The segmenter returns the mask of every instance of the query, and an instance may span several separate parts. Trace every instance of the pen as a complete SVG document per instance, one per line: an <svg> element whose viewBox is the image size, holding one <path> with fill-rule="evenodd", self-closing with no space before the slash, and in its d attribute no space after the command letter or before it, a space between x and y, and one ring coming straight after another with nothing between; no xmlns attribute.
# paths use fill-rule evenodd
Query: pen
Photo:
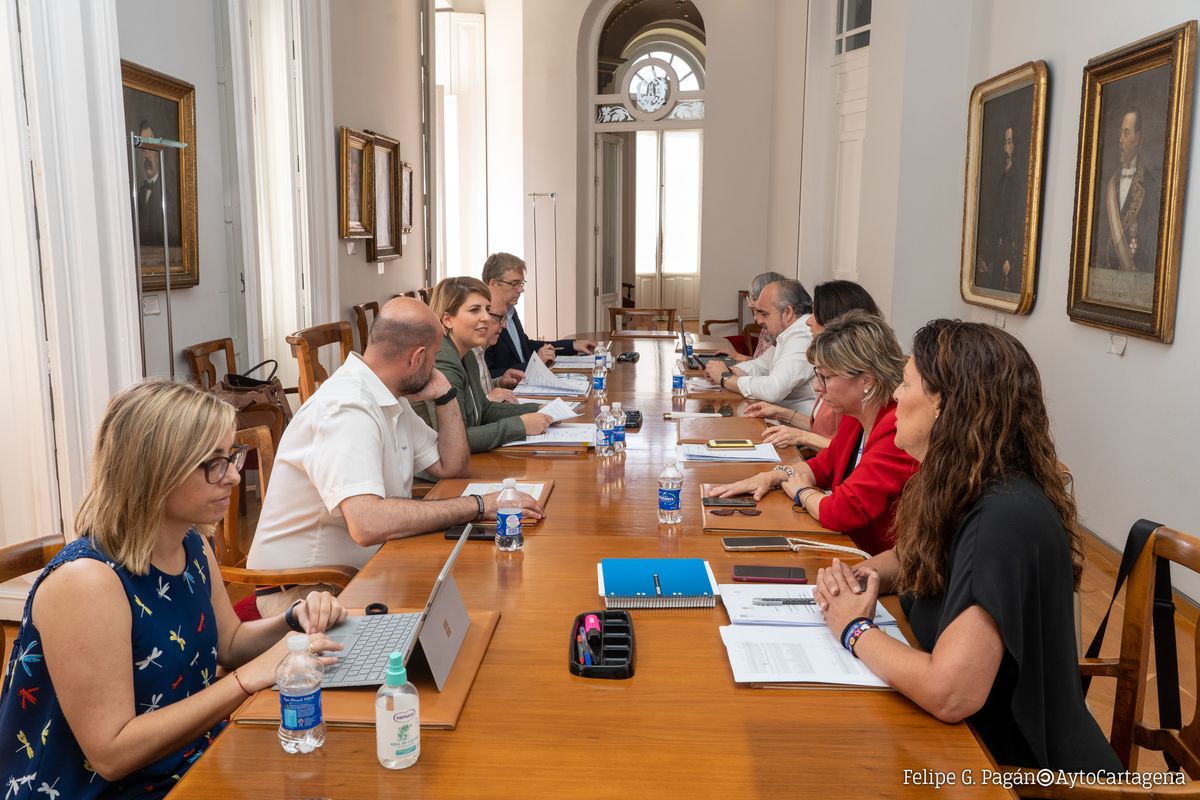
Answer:
<svg viewBox="0 0 1200 800"><path fill-rule="evenodd" d="M578 633L576 638L577 648L577 656L580 664L586 664L584 653L585 647L583 635Z"/></svg>
<svg viewBox="0 0 1200 800"><path fill-rule="evenodd" d="M815 605L816 601L812 598L791 597L787 598L753 598L753 605L760 606L810 605Z"/></svg>

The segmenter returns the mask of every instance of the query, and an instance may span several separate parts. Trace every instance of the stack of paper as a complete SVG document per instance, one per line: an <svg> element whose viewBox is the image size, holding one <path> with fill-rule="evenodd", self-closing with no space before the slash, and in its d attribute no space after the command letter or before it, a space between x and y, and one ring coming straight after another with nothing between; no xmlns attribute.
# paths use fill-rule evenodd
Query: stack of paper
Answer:
<svg viewBox="0 0 1200 800"><path fill-rule="evenodd" d="M722 387L718 384L713 383L703 378L695 377L687 378L686 386L690 391L704 392L723 391Z"/></svg>
<svg viewBox="0 0 1200 800"><path fill-rule="evenodd" d="M843 648L834 635L824 626L793 627L742 625L731 625L719 628L736 682L758 684L801 683L886 688L887 684L871 672L864 663ZM903 642L903 638L897 627L888 625L878 629Z"/></svg>
<svg viewBox="0 0 1200 800"><path fill-rule="evenodd" d="M503 446L508 447L520 445L535 445L552 447L556 446L567 447L593 446L595 438L595 428L593 424L583 423L564 423L552 427L542 434L532 435L521 440L508 443Z"/></svg>
<svg viewBox="0 0 1200 800"><path fill-rule="evenodd" d="M555 399L542 405L540 409L540 413L550 416L552 420L552 424L561 422L579 416L578 409L580 403L567 403L560 397L556 397Z"/></svg>
<svg viewBox="0 0 1200 800"><path fill-rule="evenodd" d="M593 369L595 364L595 357L592 355L575 355L571 356L556 356L554 363L551 368L557 370L574 370L585 369L589 371Z"/></svg>
<svg viewBox="0 0 1200 800"><path fill-rule="evenodd" d="M677 449L678 459L682 461L713 462L755 462L778 463L782 461L775 448L769 444L758 444L752 449L711 449L703 444L678 444Z"/></svg>
<svg viewBox="0 0 1200 800"><path fill-rule="evenodd" d="M503 483L470 482L464 489L461 496L465 497L473 494L481 496L501 491L503 487ZM515 488L519 491L527 494L535 498L540 498L546 484L542 483L527 483L517 482Z"/></svg>
<svg viewBox="0 0 1200 800"><path fill-rule="evenodd" d="M825 621L822 613L817 605L756 605L754 600L795 599L812 599L814 586L808 585L783 584L721 584L720 593L731 622L735 624L789 626L825 626ZM875 623L881 625L897 625L896 618L877 602L875 612Z"/></svg>
<svg viewBox="0 0 1200 800"><path fill-rule="evenodd" d="M524 378L514 391L517 396L559 395L576 396L586 395L590 387L591 381L589 376L577 374L556 375L534 354L526 365Z"/></svg>

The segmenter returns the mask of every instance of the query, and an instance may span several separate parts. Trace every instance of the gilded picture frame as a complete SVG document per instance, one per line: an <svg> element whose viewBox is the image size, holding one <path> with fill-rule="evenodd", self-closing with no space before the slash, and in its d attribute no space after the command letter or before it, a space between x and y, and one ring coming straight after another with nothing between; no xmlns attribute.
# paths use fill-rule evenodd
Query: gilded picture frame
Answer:
<svg viewBox="0 0 1200 800"><path fill-rule="evenodd" d="M367 133L341 126L339 152L339 236L343 239L370 239L373 234L374 206L374 190L373 137Z"/></svg>
<svg viewBox="0 0 1200 800"><path fill-rule="evenodd" d="M401 162L401 229L404 234L410 233L413 225L413 166L407 162Z"/></svg>
<svg viewBox="0 0 1200 800"><path fill-rule="evenodd" d="M1119 333L1166 343L1173 342L1194 78L1197 22L1193 20L1091 59L1084 69L1067 315L1074 321Z"/></svg>
<svg viewBox="0 0 1200 800"><path fill-rule="evenodd" d="M976 85L971 93L968 116L960 290L964 302L1019 315L1030 314L1036 299L1045 149L1046 103L1048 88L1048 70L1044 60L1025 63Z"/></svg>
<svg viewBox="0 0 1200 800"><path fill-rule="evenodd" d="M368 241L367 260L373 262L397 259L402 256L401 230L400 145L399 141L384 135L368 131L372 135L374 200L373 209L373 235Z"/></svg>
<svg viewBox="0 0 1200 800"><path fill-rule="evenodd" d="M166 223L172 290L196 286L199 282L196 157L195 87L189 83L123 59L121 63L125 132L124 147L129 148L129 133L183 142L187 148L137 148L133 154L134 162L128 166L137 179L131 195L130 222L140 254L142 291L165 290L163 235L164 228L163 211L165 199Z"/></svg>

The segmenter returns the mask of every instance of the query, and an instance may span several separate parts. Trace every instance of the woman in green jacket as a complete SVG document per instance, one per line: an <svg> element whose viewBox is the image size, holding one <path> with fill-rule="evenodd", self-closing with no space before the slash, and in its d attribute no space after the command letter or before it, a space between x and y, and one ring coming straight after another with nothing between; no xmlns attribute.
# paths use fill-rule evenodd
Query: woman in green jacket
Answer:
<svg viewBox="0 0 1200 800"><path fill-rule="evenodd" d="M436 366L454 387L472 452L483 452L546 430L551 421L550 417L539 412L537 403L516 404L495 402L489 399L481 383L472 349L485 344L488 332L490 293L486 285L473 277L454 277L442 281L434 288L430 301L431 309L443 324L446 334L436 358ZM436 428L436 417L425 404L418 404L413 408L430 426Z"/></svg>

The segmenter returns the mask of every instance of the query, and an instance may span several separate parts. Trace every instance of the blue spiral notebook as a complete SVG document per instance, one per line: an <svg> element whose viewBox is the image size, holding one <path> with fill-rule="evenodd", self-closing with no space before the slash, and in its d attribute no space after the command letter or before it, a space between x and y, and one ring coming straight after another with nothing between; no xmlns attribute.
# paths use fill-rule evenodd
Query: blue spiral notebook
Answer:
<svg viewBox="0 0 1200 800"><path fill-rule="evenodd" d="M599 593L605 600L606 608L664 608L713 607L719 591L715 577L708 563L702 559L686 558L648 559L617 559L603 559L597 568Z"/></svg>

